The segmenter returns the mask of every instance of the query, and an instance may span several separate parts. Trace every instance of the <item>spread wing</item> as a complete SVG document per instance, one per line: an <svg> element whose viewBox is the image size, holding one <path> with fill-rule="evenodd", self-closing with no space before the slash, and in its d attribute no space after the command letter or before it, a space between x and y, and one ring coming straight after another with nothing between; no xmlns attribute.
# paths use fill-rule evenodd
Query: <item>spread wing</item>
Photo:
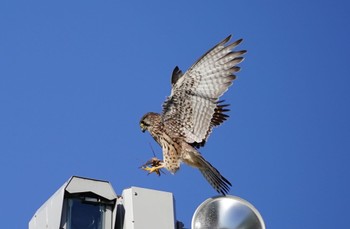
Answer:
<svg viewBox="0 0 350 229"><path fill-rule="evenodd" d="M229 36L211 49L200 58L196 63L192 65L188 71L183 74L179 68L175 67L171 78L172 88L171 94L166 100L163 105L163 110L162 117L166 130L183 137L188 142L198 147L204 144L211 132L213 127L221 124L228 116L225 114L227 105L221 103L223 101L218 101L219 97L225 93L236 77L234 74L241 69L237 66L243 59L242 55L247 51L233 51L234 48L241 43L242 39L236 41L232 43L228 43L231 37Z"/></svg>

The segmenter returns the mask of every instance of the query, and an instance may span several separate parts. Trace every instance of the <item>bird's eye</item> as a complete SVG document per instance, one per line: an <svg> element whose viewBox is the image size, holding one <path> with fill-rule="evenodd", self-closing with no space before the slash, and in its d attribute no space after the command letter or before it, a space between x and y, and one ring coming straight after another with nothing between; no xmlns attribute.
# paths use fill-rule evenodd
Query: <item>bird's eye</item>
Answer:
<svg viewBox="0 0 350 229"><path fill-rule="evenodd" d="M150 125L145 122L143 121L142 120L140 124L144 126L148 126Z"/></svg>

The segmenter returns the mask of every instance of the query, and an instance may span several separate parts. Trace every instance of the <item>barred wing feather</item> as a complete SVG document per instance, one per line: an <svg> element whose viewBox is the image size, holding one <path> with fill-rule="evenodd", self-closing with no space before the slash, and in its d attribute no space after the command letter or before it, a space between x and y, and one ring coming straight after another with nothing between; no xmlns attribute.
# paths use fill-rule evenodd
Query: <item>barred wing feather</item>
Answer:
<svg viewBox="0 0 350 229"><path fill-rule="evenodd" d="M192 143L198 147L204 144L210 134L213 127L221 124L228 117L224 112L228 111L222 103L217 100L226 92L236 77L234 73L238 72L240 68L236 65L241 62L246 51L233 51L234 48L241 43L242 39L236 41L230 44L227 44L232 36L229 36L211 49L206 53L187 71L183 75L177 66L174 70L172 77L172 89L171 94L163 104L163 120L166 130L177 134L183 137L188 143Z"/></svg>

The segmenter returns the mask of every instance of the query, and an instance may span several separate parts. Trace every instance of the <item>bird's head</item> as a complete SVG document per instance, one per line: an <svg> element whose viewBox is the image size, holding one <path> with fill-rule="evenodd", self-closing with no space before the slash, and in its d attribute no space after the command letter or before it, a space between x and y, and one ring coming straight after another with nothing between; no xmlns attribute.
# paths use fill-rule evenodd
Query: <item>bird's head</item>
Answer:
<svg viewBox="0 0 350 229"><path fill-rule="evenodd" d="M144 132L147 130L152 127L155 121L155 119L156 121L158 116L159 118L159 114L154 113L150 112L146 114L141 118L140 123L140 127L143 133Z"/></svg>

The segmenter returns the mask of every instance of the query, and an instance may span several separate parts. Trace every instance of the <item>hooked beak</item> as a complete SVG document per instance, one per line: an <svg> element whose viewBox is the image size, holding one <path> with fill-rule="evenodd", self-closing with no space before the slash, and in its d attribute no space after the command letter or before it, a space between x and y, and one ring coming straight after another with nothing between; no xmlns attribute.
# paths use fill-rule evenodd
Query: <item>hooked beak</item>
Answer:
<svg viewBox="0 0 350 229"><path fill-rule="evenodd" d="M140 125L142 133L143 131L143 134L146 130L146 126L145 125L141 123Z"/></svg>

